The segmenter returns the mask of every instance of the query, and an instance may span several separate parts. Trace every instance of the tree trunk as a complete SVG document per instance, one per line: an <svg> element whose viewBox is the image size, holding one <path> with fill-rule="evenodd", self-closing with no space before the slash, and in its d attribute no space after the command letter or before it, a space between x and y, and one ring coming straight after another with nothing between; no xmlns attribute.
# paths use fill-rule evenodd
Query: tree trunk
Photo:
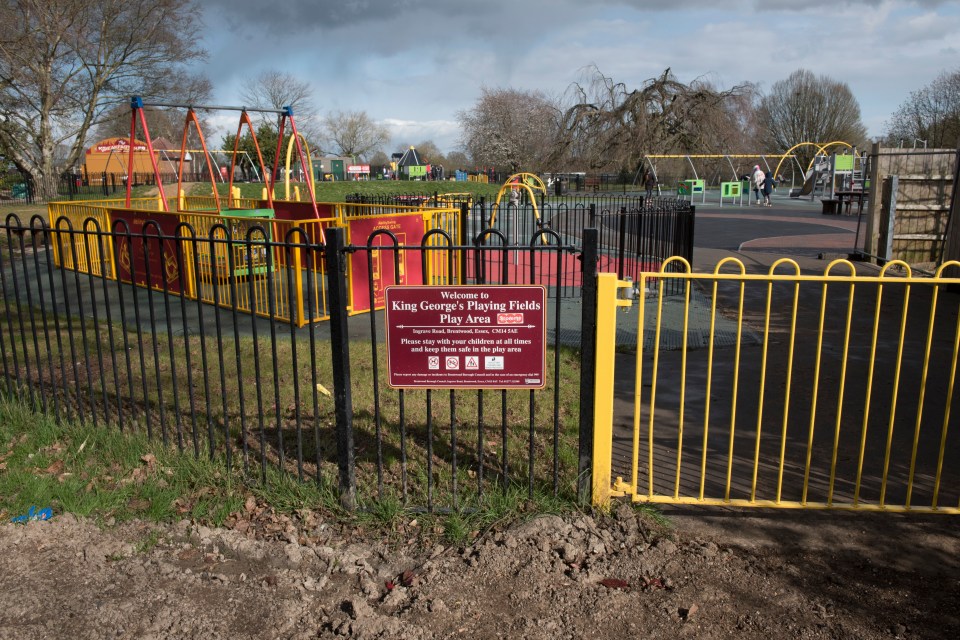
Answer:
<svg viewBox="0 0 960 640"><path fill-rule="evenodd" d="M48 168L38 167L29 173L33 182L33 186L35 202L41 203L58 201L61 198L59 194L59 176L56 170L51 166Z"/></svg>

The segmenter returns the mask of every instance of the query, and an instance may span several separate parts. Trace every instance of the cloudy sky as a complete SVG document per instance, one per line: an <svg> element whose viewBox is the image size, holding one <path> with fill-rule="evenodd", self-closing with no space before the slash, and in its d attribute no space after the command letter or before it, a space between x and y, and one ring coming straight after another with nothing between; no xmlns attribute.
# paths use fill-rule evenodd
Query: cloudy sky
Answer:
<svg viewBox="0 0 960 640"><path fill-rule="evenodd" d="M880 136L891 113L914 91L930 83L942 71L960 69L960 3L929 0L653 0L487 0L483 2L432 0L204 0L207 60L199 70L212 79L214 104L238 104L241 82L265 70L282 70L312 85L318 110L362 110L391 129L395 150L430 139L446 152L458 147L457 112L474 106L482 88L510 87L559 95L591 65L631 88L669 68L684 83L704 75L723 89L747 80L759 83L763 91L800 67L847 83L859 101L869 135ZM227 130L236 128L236 114L226 114L215 121Z"/></svg>

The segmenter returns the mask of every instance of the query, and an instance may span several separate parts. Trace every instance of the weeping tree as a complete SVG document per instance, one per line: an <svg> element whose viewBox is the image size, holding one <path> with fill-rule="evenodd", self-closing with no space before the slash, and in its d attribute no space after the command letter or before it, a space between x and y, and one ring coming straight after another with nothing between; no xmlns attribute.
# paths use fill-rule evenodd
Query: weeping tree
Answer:
<svg viewBox="0 0 960 640"><path fill-rule="evenodd" d="M540 92L511 89L484 89L476 105L470 110L458 114L463 134L462 145L476 163L540 171L617 171L631 174L639 168L645 154L682 153L727 153L753 146L755 87L749 84L738 85L728 90L718 90L706 78L683 83L668 70L634 88L605 75L594 66L586 69L580 81L574 82L560 99L553 101Z"/></svg>
<svg viewBox="0 0 960 640"><path fill-rule="evenodd" d="M132 3L119 0L22 0L0 3L0 154L34 179L40 198L57 198L59 172L81 159L89 132L112 106L128 101L132 94L161 97L166 101L186 86L203 86L186 73L186 65L206 55L197 45L202 27L199 4L191 0L146 0Z"/></svg>
<svg viewBox="0 0 960 640"><path fill-rule="evenodd" d="M744 130L746 119L743 114L751 105L752 85L739 85L725 91L719 90L706 80L697 79L687 84L677 79L668 67L660 76L644 81L640 87L634 88L603 74L594 66L586 71L584 79L571 85L557 119L555 137L548 164L577 166L587 170L618 170L634 171L640 166L644 154L729 152L742 145L750 134Z"/></svg>

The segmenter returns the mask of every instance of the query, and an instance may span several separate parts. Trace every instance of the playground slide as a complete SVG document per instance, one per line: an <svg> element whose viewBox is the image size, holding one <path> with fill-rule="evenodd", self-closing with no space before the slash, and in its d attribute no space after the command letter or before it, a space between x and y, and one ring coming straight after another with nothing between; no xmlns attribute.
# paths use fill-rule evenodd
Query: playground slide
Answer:
<svg viewBox="0 0 960 640"><path fill-rule="evenodd" d="M819 172L815 170L811 170L802 187L798 190L795 189L791 191L790 196L791 198L795 198L803 196L810 196L819 177Z"/></svg>

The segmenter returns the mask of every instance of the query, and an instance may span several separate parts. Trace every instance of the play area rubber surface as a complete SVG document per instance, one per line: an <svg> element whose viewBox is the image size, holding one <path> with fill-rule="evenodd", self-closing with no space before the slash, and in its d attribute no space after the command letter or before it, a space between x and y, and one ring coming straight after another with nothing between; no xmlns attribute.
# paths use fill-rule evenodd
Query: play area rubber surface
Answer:
<svg viewBox="0 0 960 640"><path fill-rule="evenodd" d="M766 252L781 251L786 254L813 255L824 252L838 253L854 251L857 239L857 216L829 216L820 214L815 203L776 203L770 208L755 207L741 208L706 206L698 206L696 220L695 249L718 249L736 252L757 250Z"/></svg>

